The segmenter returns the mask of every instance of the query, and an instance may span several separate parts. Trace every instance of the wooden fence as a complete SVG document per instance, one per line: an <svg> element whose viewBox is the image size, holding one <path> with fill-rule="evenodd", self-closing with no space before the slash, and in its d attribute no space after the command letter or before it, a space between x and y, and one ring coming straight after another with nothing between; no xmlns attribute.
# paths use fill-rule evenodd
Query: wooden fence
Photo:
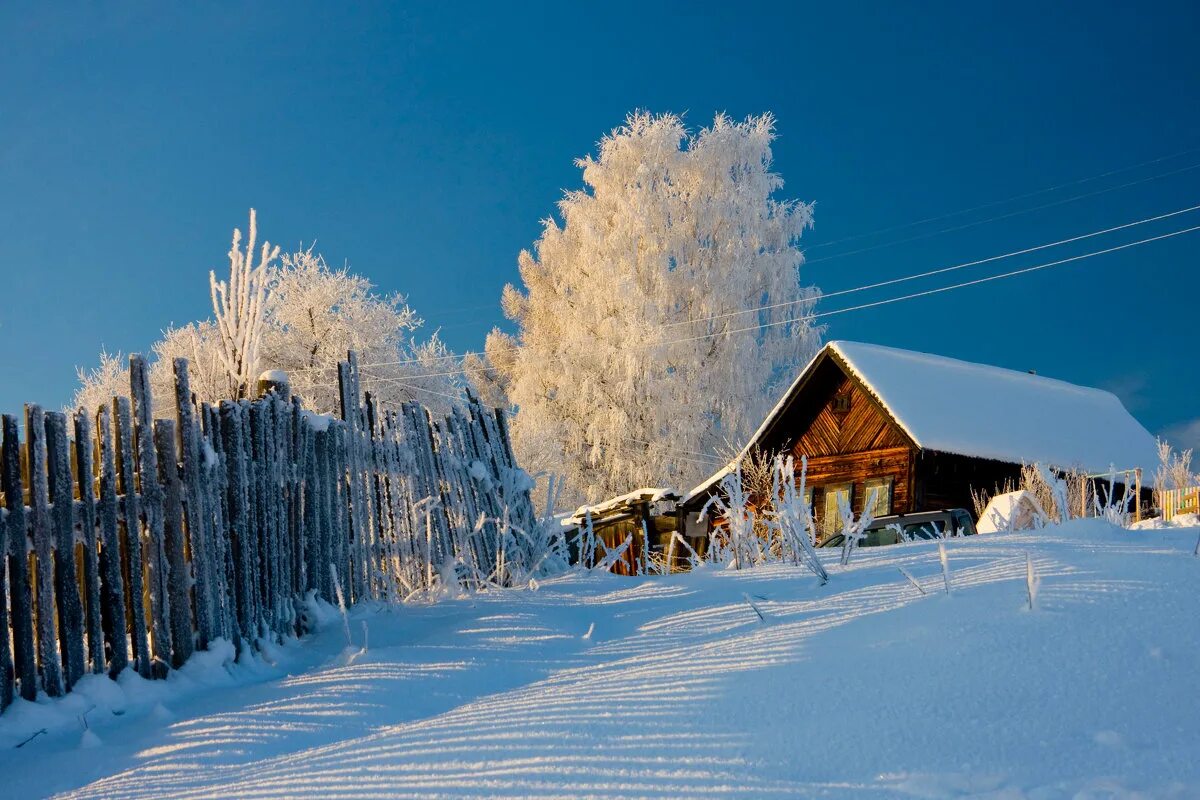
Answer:
<svg viewBox="0 0 1200 800"><path fill-rule="evenodd" d="M1190 487L1181 489L1159 491L1157 501L1164 520L1168 521L1181 514L1200 514L1200 487Z"/></svg>
<svg viewBox="0 0 1200 800"><path fill-rule="evenodd" d="M63 695L87 672L114 675L130 665L145 677L161 677L218 637L240 646L303 631L305 599L392 601L446 579L446 569L458 565L459 576L504 583L507 568L520 553L512 538L537 528L528 478L516 467L502 412L485 410L475 398L438 422L417 402L388 411L362 392L354 353L339 366L341 420L304 411L299 399L272 394L260 399L196 405L189 389L187 360L175 360L175 419L152 419L147 361L131 357L131 392L91 416L81 411L72 417L26 405L24 442L15 416L2 416L0 551L9 569L0 569L0 699L0 711L19 696Z"/></svg>

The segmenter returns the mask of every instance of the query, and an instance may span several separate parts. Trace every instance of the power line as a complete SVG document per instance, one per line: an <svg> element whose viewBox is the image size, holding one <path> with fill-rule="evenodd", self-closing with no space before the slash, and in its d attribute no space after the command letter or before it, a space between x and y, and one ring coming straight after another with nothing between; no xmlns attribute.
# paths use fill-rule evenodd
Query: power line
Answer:
<svg viewBox="0 0 1200 800"><path fill-rule="evenodd" d="M1071 186L1078 185L1199 152L1200 146L1129 166L1045 188L949 213L812 245L808 249L813 250L839 243L912 227L1047 193ZM1118 185L1059 200L1030 208L1018 210L994 217L919 235L806 261L809 265L931 237L972 227L1064 204L1200 168L1200 163ZM444 356L362 364L361 368L454 360L463 357L456 354L448 354ZM822 295L825 298L887 285L891 282L885 282L869 287L863 287ZM442 313L457 313L482 309L495 308L494 304L447 310ZM334 366L298 368L293 372L323 372L335 370ZM1008 256L998 256L992 258L960 266L964 267L976 265ZM705 319L698 318L694 320L678 321L667 325L681 325ZM467 323L457 323L440 328L458 327ZM1083 236L1061 242L1076 241ZM937 274L937 270L927 274ZM1100 235L1102 231L1091 235Z"/></svg>
<svg viewBox="0 0 1200 800"><path fill-rule="evenodd" d="M816 300L822 300L932 276L1034 252L1090 238L1200 210L1200 204L1190 207L1088 233L995 256L895 278L875 283L827 293L820 295ZM771 304L705 317L666 323L664 327L671 327L698 322L703 322L812 302L811 298L800 299Z"/></svg>
<svg viewBox="0 0 1200 800"><path fill-rule="evenodd" d="M924 224L963 215L1070 187L1087 183L1097 180L1195 153L1200 151L1200 146L1117 169L1111 170L1091 176L1029 192L959 210L844 237L812 245L808 249L813 250L842 243L918 226Z"/></svg>
<svg viewBox="0 0 1200 800"><path fill-rule="evenodd" d="M1200 204L1189 207L1056 241L981 259L842 290L823 295L820 299L826 299L878 288L980 265L1086 239L1200 210ZM690 323L711 321L793 305L812 302L808 299L789 301L671 323L664 323L659 327L668 328ZM452 354L435 358L418 360L411 359L360 365L364 369L382 366L393 366L449 360L464 360L466 355ZM403 381L421 377L441 377L462 374L466 374L461 368L449 371L419 374L415 376L398 376L394 377L376 376L377 380ZM771 323L780 324L817 318L824 315L818 314ZM719 335L723 332L716 332L699 338ZM317 384L323 388L337 384L332 384ZM693 337L675 341L692 341ZM738 329L730 332L737 332L748 329ZM518 350L517 345L510 350Z"/></svg>
<svg viewBox="0 0 1200 800"><path fill-rule="evenodd" d="M1045 263L959 283L843 308L820 312L793 318L659 342L653 342L639 346L632 346L626 349L636 350L701 340L764 329L799 322L810 321L840 314L901 302L1038 271L1171 238L1200 230L1199 225L1127 243ZM464 369L438 373L434 373L396 378L376 378L376 383L402 382L416 379L468 374ZM555 356L548 361L562 360L565 356Z"/></svg>
<svg viewBox="0 0 1200 800"><path fill-rule="evenodd" d="M815 259L805 260L807 265L812 265L910 242L921 240L986 224L1057 206L1160 179L1200 168L1200 162L1189 166L1107 188L1085 193L1024 209L1020 209L992 217L892 241L860 248Z"/></svg>

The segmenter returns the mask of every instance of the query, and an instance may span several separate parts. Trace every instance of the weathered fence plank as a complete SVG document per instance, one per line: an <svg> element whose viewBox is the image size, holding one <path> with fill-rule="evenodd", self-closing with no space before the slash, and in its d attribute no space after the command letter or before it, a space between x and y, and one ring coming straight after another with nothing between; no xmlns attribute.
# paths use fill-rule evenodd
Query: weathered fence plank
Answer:
<svg viewBox="0 0 1200 800"><path fill-rule="evenodd" d="M146 599L145 562L140 512L140 505L136 480L137 468L133 449L134 433L132 407L129 398L119 397L114 400L116 422L118 491L123 495L123 573L126 590L127 622L139 674L146 679L152 676L152 657L149 644Z"/></svg>
<svg viewBox="0 0 1200 800"><path fill-rule="evenodd" d="M128 639L120 540L118 524L118 497L115 460L110 408L103 406L97 411L97 428L100 482L100 517L101 541L100 572L102 576L101 615L109 674L115 676L128 665Z"/></svg>
<svg viewBox="0 0 1200 800"><path fill-rule="evenodd" d="M151 616L151 646L155 673L163 675L171 660L172 645L170 635L170 596L167 584L169 569L167 562L163 518L163 492L159 480L158 460L154 443L149 368L145 358L136 354L130 357L130 374L137 449L137 466L140 482L141 507L148 535L147 559Z"/></svg>
<svg viewBox="0 0 1200 800"><path fill-rule="evenodd" d="M8 550L0 554L0 558L7 554L9 569L10 613L15 671L22 699L35 700L38 688L36 652L28 538L26 532L25 494L20 461L21 446L18 421L15 416L3 415L1 422L3 430L3 449L0 464L0 485L6 497Z"/></svg>
<svg viewBox="0 0 1200 800"><path fill-rule="evenodd" d="M105 672L105 639L103 631L100 593L99 545L97 536L96 501L93 465L93 441L91 421L86 411L79 409L74 418L76 464L76 480L81 508L81 541L83 553L84 585L88 654L91 671L98 674Z"/></svg>
<svg viewBox="0 0 1200 800"><path fill-rule="evenodd" d="M194 651L193 628L190 597L191 577L185 550L183 527L183 506L182 487L176 455L176 421L169 418L154 421L154 436L160 482L163 488L163 547L167 571L165 583L169 598L166 608L169 612L168 622L171 634L171 666L178 669Z"/></svg>
<svg viewBox="0 0 1200 800"><path fill-rule="evenodd" d="M15 675L13 657L9 642L8 632L10 627L9 606L9 590L6 565L8 560L9 544L9 526L4 520L0 520L0 712L13 702L15 690ZM24 532L23 527L17 534L23 538ZM23 498L17 497L17 502L23 504Z"/></svg>
<svg viewBox="0 0 1200 800"><path fill-rule="evenodd" d="M35 579L36 583L37 649L43 690L50 696L58 696L65 693L62 663L59 656L54 593L54 533L51 518L47 471L46 417L40 406L30 404L26 409L27 458L29 473L30 495L30 522L36 559Z"/></svg>
<svg viewBox="0 0 1200 800"><path fill-rule="evenodd" d="M175 397L183 476L185 520L194 578L194 597L198 646L205 650L214 636L213 583L214 562L212 545L211 516L207 507L207 494L204 490L200 454L200 428L192 401L187 359L177 358L173 363L176 390Z"/></svg>
<svg viewBox="0 0 1200 800"><path fill-rule="evenodd" d="M74 489L71 474L70 449L65 415L60 412L50 412L45 415L51 521L54 532L54 585L65 690L69 691L86 671L84 644L83 609L79 590L75 548L76 540L74 526Z"/></svg>

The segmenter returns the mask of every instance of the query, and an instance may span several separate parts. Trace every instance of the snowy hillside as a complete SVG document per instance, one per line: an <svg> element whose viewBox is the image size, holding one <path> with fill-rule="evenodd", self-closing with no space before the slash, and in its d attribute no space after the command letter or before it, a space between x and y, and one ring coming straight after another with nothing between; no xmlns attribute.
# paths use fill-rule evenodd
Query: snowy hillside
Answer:
<svg viewBox="0 0 1200 800"><path fill-rule="evenodd" d="M191 674L149 686L127 676L120 691L100 678L51 709L21 702L0 720L0 764L5 796L158 797L634 796L1031 797L1200 796L1200 719L1194 694L1200 660L1197 528L1123 531L1092 519L1035 534L989 535L947 542L953 594L945 596L935 542L860 550L846 569L830 558L831 583L821 588L809 573L780 566L741 572L711 570L655 579L579 574L544 583L535 591L505 591L390 611L356 610L350 621L353 649L336 615L313 639L281 649L274 666L188 665ZM1042 578L1036 611L1026 609L1026 553ZM922 596L900 573L903 565L929 593ZM44 726L48 731L18 749L13 746Z"/></svg>

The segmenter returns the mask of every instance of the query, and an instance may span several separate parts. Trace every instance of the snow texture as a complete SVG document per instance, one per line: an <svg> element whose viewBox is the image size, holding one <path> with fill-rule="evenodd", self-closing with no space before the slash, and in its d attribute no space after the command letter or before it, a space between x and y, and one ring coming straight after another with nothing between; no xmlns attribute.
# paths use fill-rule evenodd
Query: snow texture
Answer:
<svg viewBox="0 0 1200 800"><path fill-rule="evenodd" d="M232 645L216 645L164 681L145 682L128 670L116 681L88 674L68 698L18 702L0 718L0 766L6 798L61 797L544 797L1111 798L1200 796L1200 719L1191 700L1200 653L1200 627L1194 624L1197 528L1127 531L1092 519L1031 533L1001 534L861 549L844 569L833 550L820 553L831 575L825 587L803 568L778 564L742 571L707 569L650 580L584 572L542 581L538 590L499 590L397 609L350 609L351 648L337 610L322 607L324 626L311 638L232 663ZM955 593L943 594L937 545L947 550ZM1035 611L1028 608L1026 554L1040 582ZM898 568L904 568L928 593L917 592Z"/></svg>

